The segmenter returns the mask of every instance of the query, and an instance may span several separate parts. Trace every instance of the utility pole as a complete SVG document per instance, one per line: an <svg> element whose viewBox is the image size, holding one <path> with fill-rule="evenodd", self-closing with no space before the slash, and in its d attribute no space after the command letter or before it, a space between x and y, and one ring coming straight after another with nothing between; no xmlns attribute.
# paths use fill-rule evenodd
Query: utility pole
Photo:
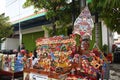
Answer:
<svg viewBox="0 0 120 80"><path fill-rule="evenodd" d="M22 38L21 26L20 17L20 8L21 4L20 0L18 1L19 3L19 43L20 49L18 50L21 50Z"/></svg>
<svg viewBox="0 0 120 80"><path fill-rule="evenodd" d="M85 8L84 7L86 6L86 0L80 0L80 6L81 10Z"/></svg>

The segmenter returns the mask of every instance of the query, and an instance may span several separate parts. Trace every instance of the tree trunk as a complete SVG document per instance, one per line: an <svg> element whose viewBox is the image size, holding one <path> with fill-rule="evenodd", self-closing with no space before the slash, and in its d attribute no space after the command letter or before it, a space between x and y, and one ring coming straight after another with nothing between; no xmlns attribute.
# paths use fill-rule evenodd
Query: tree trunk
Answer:
<svg viewBox="0 0 120 80"><path fill-rule="evenodd" d="M97 47L99 44L100 38L100 34L99 36L100 32L100 27L98 25L98 13L96 11L95 16L95 40Z"/></svg>
<svg viewBox="0 0 120 80"><path fill-rule="evenodd" d="M56 24L54 22L52 26L53 30L52 35L55 36L56 34Z"/></svg>
<svg viewBox="0 0 120 80"><path fill-rule="evenodd" d="M96 23L95 26L95 40L97 47L99 44L99 38L100 40L99 33L100 35L99 31L100 33L98 23Z"/></svg>
<svg viewBox="0 0 120 80"><path fill-rule="evenodd" d="M76 14L75 7L75 0L72 0L72 23L74 27L75 15Z"/></svg>

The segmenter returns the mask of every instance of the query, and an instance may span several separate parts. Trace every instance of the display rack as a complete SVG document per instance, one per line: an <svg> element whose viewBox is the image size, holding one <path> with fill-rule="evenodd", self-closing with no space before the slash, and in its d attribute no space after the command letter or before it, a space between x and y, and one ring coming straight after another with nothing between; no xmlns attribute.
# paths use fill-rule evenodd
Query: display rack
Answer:
<svg viewBox="0 0 120 80"><path fill-rule="evenodd" d="M8 77L14 80L16 78L24 76L23 75L23 65L20 65L23 63L19 63L22 61L19 59L17 59L15 52L14 54L12 50L7 50L5 51L1 51L0 56L0 72L1 78L3 76Z"/></svg>

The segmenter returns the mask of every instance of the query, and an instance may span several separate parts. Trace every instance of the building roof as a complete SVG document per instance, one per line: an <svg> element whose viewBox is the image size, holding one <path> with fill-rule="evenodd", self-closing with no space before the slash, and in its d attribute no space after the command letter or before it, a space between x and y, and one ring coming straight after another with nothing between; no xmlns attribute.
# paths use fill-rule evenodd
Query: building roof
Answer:
<svg viewBox="0 0 120 80"><path fill-rule="evenodd" d="M44 24L48 24L51 22L49 21L45 18L45 16L46 12L41 12L43 13L35 14L31 15L23 18L19 20L17 20L13 22L14 30L14 31L18 31L19 30L19 26L22 28L20 29L25 29L37 26L46 25Z"/></svg>

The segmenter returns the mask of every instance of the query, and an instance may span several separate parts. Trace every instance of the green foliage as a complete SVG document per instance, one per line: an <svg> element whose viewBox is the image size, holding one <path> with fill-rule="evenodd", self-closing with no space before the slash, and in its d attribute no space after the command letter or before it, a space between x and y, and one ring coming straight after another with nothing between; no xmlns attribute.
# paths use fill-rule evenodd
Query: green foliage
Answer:
<svg viewBox="0 0 120 80"><path fill-rule="evenodd" d="M92 40L90 40L90 49L93 49L93 47L95 43L95 26L92 31Z"/></svg>
<svg viewBox="0 0 120 80"><path fill-rule="evenodd" d="M43 25L42 28L45 32L46 31L50 32L51 29L48 27Z"/></svg>
<svg viewBox="0 0 120 80"><path fill-rule="evenodd" d="M80 46L81 45L80 40L80 35L76 34L76 39L75 37L76 45L76 46Z"/></svg>
<svg viewBox="0 0 120 80"><path fill-rule="evenodd" d="M95 34L96 36L95 31L95 26L92 31L92 40L90 40L90 49L94 49L93 48L95 44L95 37L96 39ZM101 50L102 46L102 28L100 24L99 22L99 26L98 24L99 28L100 34L97 35L101 38L98 39L100 39L98 43L98 46Z"/></svg>
<svg viewBox="0 0 120 80"><path fill-rule="evenodd" d="M35 40L36 42L36 39L44 36L44 32L42 31L40 32L31 33L27 34L23 34L23 40L22 40L27 50L32 51L35 49L36 45Z"/></svg>
<svg viewBox="0 0 120 80"><path fill-rule="evenodd" d="M120 25L119 26L120 22L120 4L119 0L92 0L92 3L89 4L90 8L92 12L92 13L96 14L94 13L98 13L100 18L103 20L104 20L104 21L108 28L112 31L118 31L116 32L120 33L120 27L119 29Z"/></svg>
<svg viewBox="0 0 120 80"><path fill-rule="evenodd" d="M4 13L3 15L2 13L0 16L0 43L1 43L8 37L13 33L13 27L12 27L10 22L9 21L9 17L5 17Z"/></svg>
<svg viewBox="0 0 120 80"><path fill-rule="evenodd" d="M105 44L103 45L101 50L106 53L108 53L108 45Z"/></svg>
<svg viewBox="0 0 120 80"><path fill-rule="evenodd" d="M91 3L93 1L91 0L85 0L88 2L86 3Z"/></svg>
<svg viewBox="0 0 120 80"><path fill-rule="evenodd" d="M99 45L98 45L101 50L102 46L102 27L103 26L99 25L100 29L100 35L99 33L100 40L99 41Z"/></svg>
<svg viewBox="0 0 120 80"><path fill-rule="evenodd" d="M60 27L62 28L58 28L56 32L56 35L59 35L57 36L62 35L67 36L67 27Z"/></svg>

